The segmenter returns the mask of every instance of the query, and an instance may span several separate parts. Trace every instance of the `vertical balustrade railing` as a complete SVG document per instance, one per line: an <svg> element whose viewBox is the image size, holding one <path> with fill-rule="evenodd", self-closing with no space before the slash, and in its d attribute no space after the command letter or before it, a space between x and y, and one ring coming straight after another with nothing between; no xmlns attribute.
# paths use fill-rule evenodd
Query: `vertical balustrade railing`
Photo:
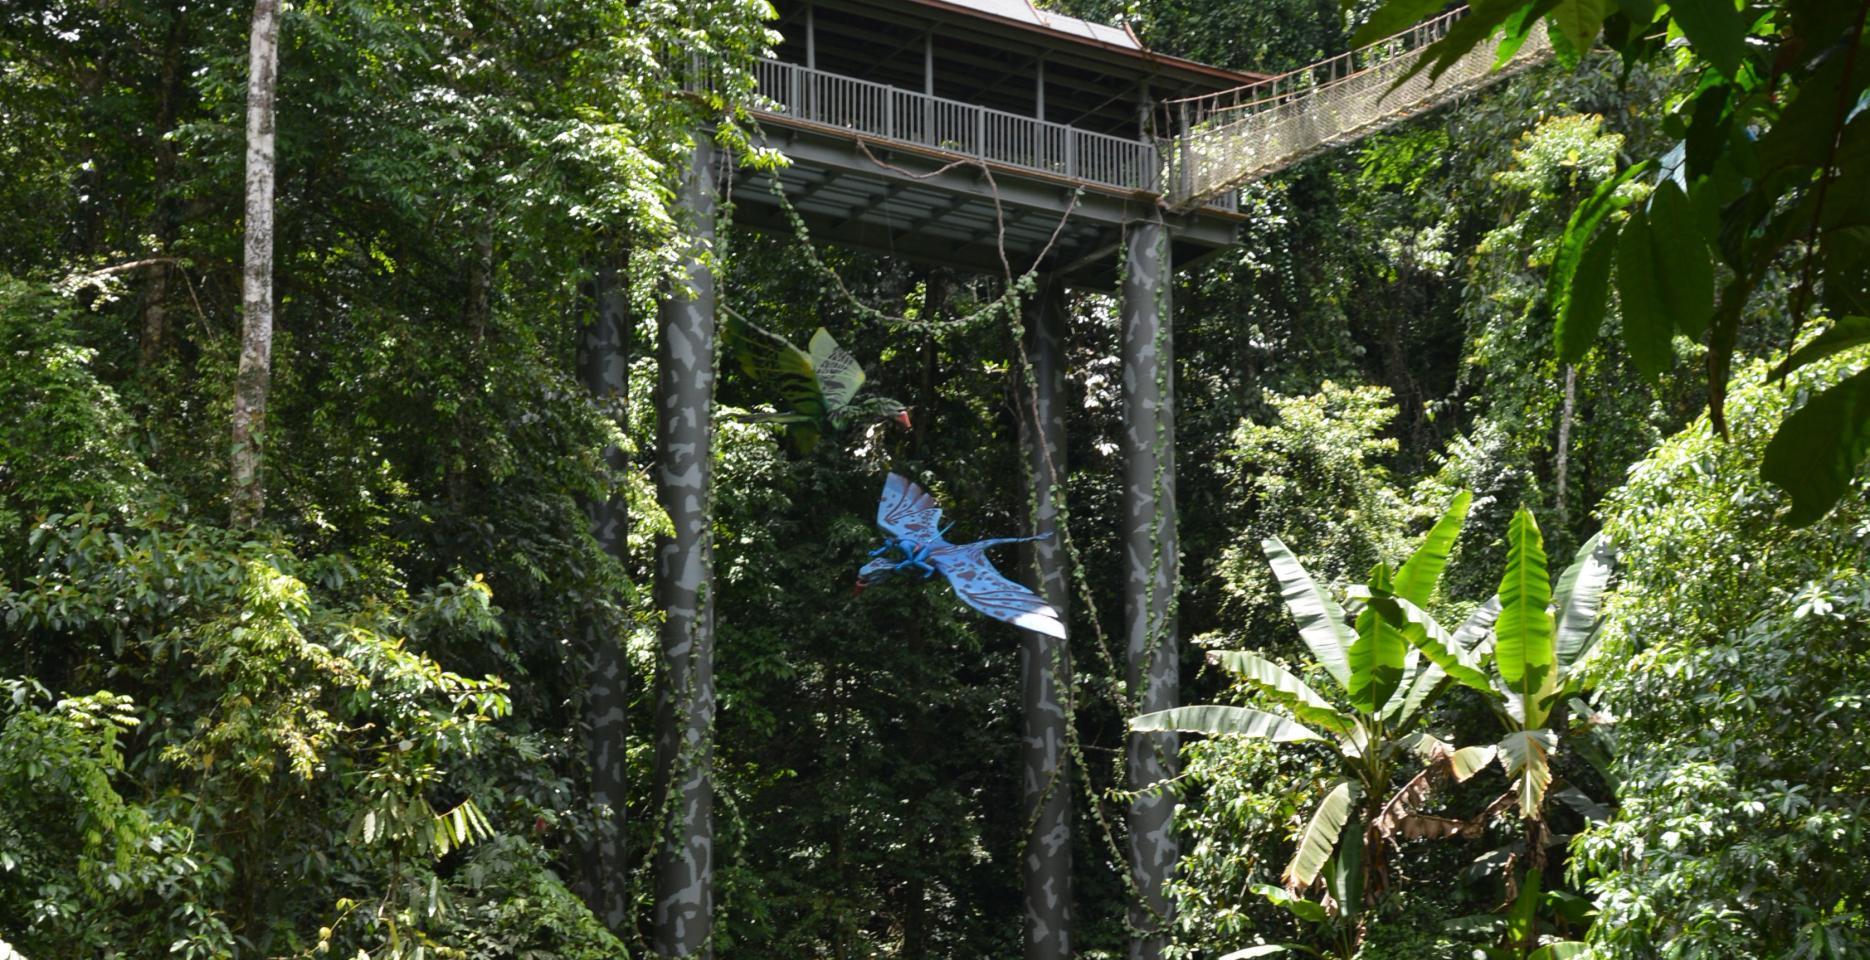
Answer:
<svg viewBox="0 0 1870 960"><path fill-rule="evenodd" d="M1154 143L1130 140L985 107L816 70L776 60L761 60L756 68L762 111L826 126L844 128L885 139L924 146L1010 166L1116 188L1160 193L1163 189L1163 174ZM1233 209L1232 196L1211 201L1214 206Z"/></svg>

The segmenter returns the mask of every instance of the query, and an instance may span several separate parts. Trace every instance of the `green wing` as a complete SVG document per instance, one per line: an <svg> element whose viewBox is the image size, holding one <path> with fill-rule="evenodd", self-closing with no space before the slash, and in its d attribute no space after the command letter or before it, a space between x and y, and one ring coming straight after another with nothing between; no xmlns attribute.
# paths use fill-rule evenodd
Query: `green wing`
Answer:
<svg viewBox="0 0 1870 960"><path fill-rule="evenodd" d="M853 356L837 344L825 328L819 327L810 341L810 362L815 370L817 386L821 393L828 413L836 415L848 408L866 380L864 372Z"/></svg>
<svg viewBox="0 0 1870 960"><path fill-rule="evenodd" d="M791 408L792 412L815 421L827 416L826 394L821 388L813 357L779 336L733 313L728 313L727 331L743 371L754 378L771 384L783 399L783 405Z"/></svg>

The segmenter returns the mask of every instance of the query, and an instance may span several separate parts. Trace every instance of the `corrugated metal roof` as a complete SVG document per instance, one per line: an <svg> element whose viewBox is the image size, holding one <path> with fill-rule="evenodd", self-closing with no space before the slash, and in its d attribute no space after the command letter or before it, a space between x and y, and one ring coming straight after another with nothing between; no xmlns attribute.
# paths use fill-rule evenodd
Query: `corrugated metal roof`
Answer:
<svg viewBox="0 0 1870 960"><path fill-rule="evenodd" d="M1144 48L1128 30L1053 12L1037 10L1028 0L945 0L950 4L991 16L1012 20L1052 31L1140 52Z"/></svg>

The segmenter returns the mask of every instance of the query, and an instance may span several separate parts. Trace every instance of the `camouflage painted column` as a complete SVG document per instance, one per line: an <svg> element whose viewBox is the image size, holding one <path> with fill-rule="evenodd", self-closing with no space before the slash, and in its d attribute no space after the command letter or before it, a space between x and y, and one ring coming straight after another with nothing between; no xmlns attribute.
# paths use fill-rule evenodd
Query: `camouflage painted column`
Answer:
<svg viewBox="0 0 1870 960"><path fill-rule="evenodd" d="M1072 675L1068 643L1044 634L1023 630L1020 650L1024 712L1023 815L1030 824L1022 866L1026 911L1024 938L1026 960L1065 960L1070 954L1072 849L1071 844L1071 778L1066 743L1068 716L1064 697ZM1065 492L1066 464L1063 338L1065 333L1065 290L1055 279L1044 280L1024 319L1024 348L1034 382L1027 384L1022 365L1016 365L1015 392L1022 447L1026 454L1033 487L1028 491L1033 511L1029 533L1056 531ZM1023 558L1039 594L1068 620L1069 575L1060 533L1025 546Z"/></svg>
<svg viewBox="0 0 1870 960"><path fill-rule="evenodd" d="M1129 691L1136 711L1145 712L1176 706L1179 695L1178 653L1172 603L1178 576L1178 547L1174 491L1173 361L1170 300L1172 272L1167 227L1158 220L1138 220L1126 226L1122 305L1123 451L1125 459L1124 516L1126 582L1124 596ZM1163 889L1175 870L1180 850L1170 822L1175 804L1165 790L1141 792L1132 802L1128 815L1130 867L1142 900L1132 905L1131 960L1158 960L1166 946L1172 906ZM1174 734L1131 734L1128 755L1128 784L1139 791L1176 774L1178 739Z"/></svg>
<svg viewBox="0 0 1870 960"><path fill-rule="evenodd" d="M589 907L613 933L622 934L629 919L625 839L628 673L616 621L596 612L587 622L587 641L591 654L587 692L588 756L591 768L591 803L602 812L587 860L585 887ZM608 416L622 418L627 396L629 319L626 292L615 254L600 263L589 286L595 314L580 334L577 363L579 378ZM627 551L628 519L624 501L615 497L583 503L594 537L605 552L621 560ZM605 462L615 472L628 468L624 453L613 444L604 451Z"/></svg>
<svg viewBox="0 0 1870 960"><path fill-rule="evenodd" d="M712 725L715 708L712 663L714 625L712 551L709 523L711 491L711 410L714 384L715 282L710 261L716 212L715 153L701 134L682 182L678 211L682 228L693 244L686 267L686 283L675 284L660 305L657 496L676 533L659 541L656 574L657 600L665 616L660 635L661 660L657 681L656 796L661 823L656 854L653 947L659 957L712 957Z"/></svg>

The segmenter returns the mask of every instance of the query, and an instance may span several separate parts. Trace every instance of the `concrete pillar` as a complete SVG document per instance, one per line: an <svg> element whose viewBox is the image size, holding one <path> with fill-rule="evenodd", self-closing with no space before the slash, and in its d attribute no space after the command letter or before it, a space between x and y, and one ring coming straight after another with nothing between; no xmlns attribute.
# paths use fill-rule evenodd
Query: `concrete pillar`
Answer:
<svg viewBox="0 0 1870 960"><path fill-rule="evenodd" d="M1024 957L1028 960L1065 960L1070 956L1072 847L1071 842L1072 779L1066 742L1070 717L1066 707L1072 669L1068 643L1043 634L1024 630L1020 650L1024 720L1023 771L1023 815L1030 824L1022 866L1025 896ZM1066 467L1066 401L1064 391L1065 289L1055 278L1043 280L1025 315L1024 352L1031 365L1032 383L1027 383L1023 364L1015 364L1015 389L1021 445L1029 462L1030 534L1053 532L1053 537L1027 544L1022 553L1037 592L1069 622L1070 584L1068 562L1058 523L1065 495Z"/></svg>
<svg viewBox="0 0 1870 960"><path fill-rule="evenodd" d="M594 616L585 625L591 655L587 693L588 755L591 771L591 804L602 812L587 858L584 886L589 906L613 933L623 936L629 921L626 827L628 668L618 627ZM580 331L577 356L579 378L608 416L623 416L627 396L629 331L628 296L622 272L628 250L606 248L589 287L594 309L591 321ZM628 515L621 497L583 503L595 539L606 553L621 560L627 551ZM603 455L613 472L627 470L626 456L613 445Z"/></svg>
<svg viewBox="0 0 1870 960"><path fill-rule="evenodd" d="M1178 635L1173 606L1179 566L1175 498L1171 285L1172 269L1168 230L1160 220L1137 220L1126 226L1122 305L1123 449L1125 461L1124 507L1126 652L1129 693L1136 711L1149 712L1179 705ZM1164 790L1139 793L1128 811L1130 868L1142 901L1132 905L1131 960L1159 960L1167 943L1172 906L1163 888L1175 871L1180 849L1172 830L1173 800ZM1131 734L1128 753L1128 785L1137 791L1174 776L1179 768L1176 734Z"/></svg>
<svg viewBox="0 0 1870 960"><path fill-rule="evenodd" d="M712 728L716 702L713 682L714 590L709 518L711 493L711 412L714 385L715 279L711 262L717 199L715 151L704 133L699 135L678 195L678 220L693 243L687 258L686 283L671 286L660 307L657 492L660 504L673 523L675 535L659 540L656 576L657 600L666 617L660 632L661 658L657 683L656 814L661 821L656 854L653 947L659 957L711 957L713 872L712 851Z"/></svg>

